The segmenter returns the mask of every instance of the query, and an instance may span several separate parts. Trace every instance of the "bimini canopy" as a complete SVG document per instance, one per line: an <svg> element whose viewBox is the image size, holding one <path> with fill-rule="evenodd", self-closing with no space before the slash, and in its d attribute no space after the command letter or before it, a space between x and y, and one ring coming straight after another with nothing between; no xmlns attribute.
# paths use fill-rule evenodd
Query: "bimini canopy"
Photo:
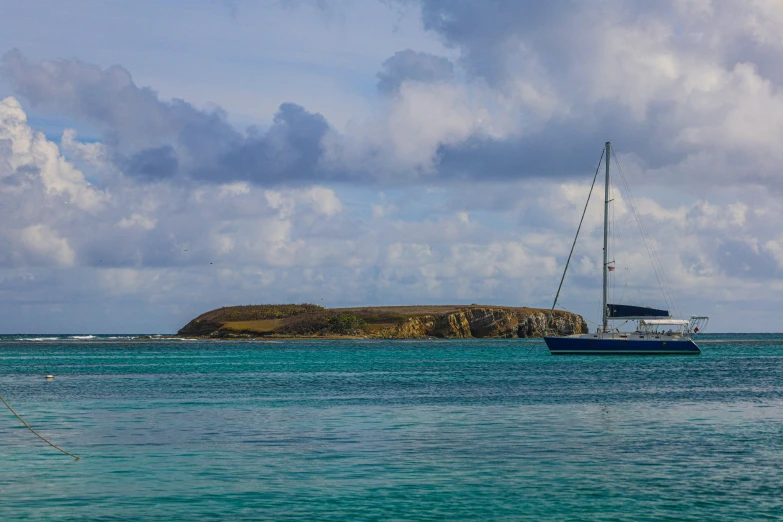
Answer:
<svg viewBox="0 0 783 522"><path fill-rule="evenodd" d="M648 319L640 321L642 325L651 326L685 326L691 322L687 320L669 319Z"/></svg>
<svg viewBox="0 0 783 522"><path fill-rule="evenodd" d="M614 319L633 319L635 320L651 318L666 318L670 317L669 311L647 307L627 305L608 304L608 317Z"/></svg>

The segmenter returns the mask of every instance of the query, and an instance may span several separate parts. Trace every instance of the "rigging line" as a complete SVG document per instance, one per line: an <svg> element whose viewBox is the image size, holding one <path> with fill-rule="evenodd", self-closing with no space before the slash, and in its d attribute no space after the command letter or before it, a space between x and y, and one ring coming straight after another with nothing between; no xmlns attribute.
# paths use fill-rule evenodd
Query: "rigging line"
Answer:
<svg viewBox="0 0 783 522"><path fill-rule="evenodd" d="M629 287L628 282L629 261L628 260L627 249L624 242L623 229L617 225L617 211L614 204L612 210L613 227L612 231L613 245L613 253L615 260L619 255L620 263L622 270L622 276L615 275L615 285L619 284L618 280L622 278L622 291L619 300L613 302L620 304L625 302L624 299ZM622 197L622 192L618 187L617 195L613 197L617 199ZM616 294L616 287L613 292ZM614 274L617 274L616 269Z"/></svg>
<svg viewBox="0 0 783 522"><path fill-rule="evenodd" d="M632 210L638 225L653 266L654 272L667 307L673 307L679 313L670 284L666 278L663 266L648 232L647 231L630 188L615 153L614 157L615 163L621 175L621 179L629 197L629 204Z"/></svg>
<svg viewBox="0 0 783 522"><path fill-rule="evenodd" d="M581 217L574 240L571 247L570 251L556 294L555 298L546 323L544 327L548 330L559 296L567 271L583 222L589 203L591 196L604 157L605 151L602 151L599 161L583 212ZM608 157L605 161L609 161Z"/></svg>
<svg viewBox="0 0 783 522"><path fill-rule="evenodd" d="M624 266L623 271L623 284L621 296L619 302L618 300L618 304L620 304L624 303L625 296L628 288L628 284L627 279L628 281L627 272L628 268Z"/></svg>
<svg viewBox="0 0 783 522"><path fill-rule="evenodd" d="M2 396L0 396L0 401L2 401L5 405L26 427L34 434L51 446L63 453L68 455L72 457L76 460L79 460L81 457L73 454L59 447L48 440L42 436L37 432L26 422L19 416Z"/></svg>
<svg viewBox="0 0 783 522"><path fill-rule="evenodd" d="M666 292L668 292L668 299L674 311L678 316L682 315L680 310L671 285L666 274L666 272L652 240L647 231L643 221L641 218L641 214L639 211L639 218L650 245L654 259L657 263ZM622 170L619 164L619 160L615 157L618 168L622 175ZM630 186L628 186L628 190L630 195ZM627 186L627 181L625 179L624 181Z"/></svg>
<svg viewBox="0 0 783 522"><path fill-rule="evenodd" d="M664 296L667 301L667 305L670 303L673 310L677 315L682 315L670 283L666 274L666 272L651 238L645 227L637 206L636 211L639 215L639 221L644 229L644 233L648 242L649 242L653 257L652 261L655 269L657 264L657 268L660 272L660 277L663 282L662 287L662 292L668 293L668 296ZM619 162L616 157L615 160L618 164L618 169L622 171L621 167L619 166ZM628 185L626 189L630 192L630 188ZM627 186L627 181L624 180L626 184Z"/></svg>
<svg viewBox="0 0 783 522"><path fill-rule="evenodd" d="M617 289L616 287L622 279L622 291L620 299L614 302L619 304L624 302L624 298L628 285L628 269L629 263L627 257L622 230L617 224L617 211L614 204L612 211L613 227L612 234L613 242L613 259L617 260L619 255L620 266L622 267L622 278L615 269L614 273L613 271L615 288L613 288L613 298L616 297ZM615 200L622 196L622 192L618 188Z"/></svg>
<svg viewBox="0 0 783 522"><path fill-rule="evenodd" d="M609 272L611 282L610 291L611 301L609 302L618 303L615 299L617 282L616 271L617 263L616 263L618 251L621 250L619 228L617 227L616 212L616 200L619 192L613 185L610 187L611 195L610 215L611 223L610 229L611 237L609 244L611 260L614 264L615 270Z"/></svg>
<svg viewBox="0 0 783 522"><path fill-rule="evenodd" d="M654 247L653 243L644 225L639 211L626 180L625 181L619 162L617 164L618 168L621 172L621 176L629 195L629 204L630 204L644 241L652 265L663 297L667 307L670 307L670 301L673 301L670 290L663 276L663 269Z"/></svg>
<svg viewBox="0 0 783 522"><path fill-rule="evenodd" d="M622 266L622 277L620 277L616 270L613 272L614 278L613 299L616 297L617 289L616 287L620 279L622 280L622 290L620 299L612 301L616 303L623 303L628 286L628 270L629 264L624 241L623 230L617 223L617 210L616 206L617 202L623 195L619 187L616 190L613 184L612 188L613 192L612 219L612 229L613 259L617 260L619 255L620 266Z"/></svg>
<svg viewBox="0 0 783 522"><path fill-rule="evenodd" d="M618 160L615 155L614 160L619 172L621 176L621 180L628 196L628 200L629 206L644 239L649 239L649 237L646 228L640 218L640 212L638 212L638 207L633 196L631 191Z"/></svg>

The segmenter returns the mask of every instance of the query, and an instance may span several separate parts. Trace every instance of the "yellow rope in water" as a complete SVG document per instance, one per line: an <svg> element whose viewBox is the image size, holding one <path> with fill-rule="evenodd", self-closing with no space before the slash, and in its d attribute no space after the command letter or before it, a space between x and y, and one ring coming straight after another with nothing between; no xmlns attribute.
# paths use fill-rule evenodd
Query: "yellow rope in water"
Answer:
<svg viewBox="0 0 783 522"><path fill-rule="evenodd" d="M80 457L62 449L45 438L38 433L17 414L4 398L0 395L0 401L2 401L9 410L22 422L31 432L50 445L56 449L72 457L79 461Z"/></svg>

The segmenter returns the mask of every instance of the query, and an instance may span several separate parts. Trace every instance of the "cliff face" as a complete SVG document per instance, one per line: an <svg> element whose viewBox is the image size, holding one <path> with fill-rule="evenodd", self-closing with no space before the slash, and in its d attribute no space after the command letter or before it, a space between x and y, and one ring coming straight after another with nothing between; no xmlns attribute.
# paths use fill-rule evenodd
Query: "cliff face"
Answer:
<svg viewBox="0 0 783 522"><path fill-rule="evenodd" d="M548 313L542 310L471 307L458 311L440 315L426 315L409 318L397 326L384 328L377 332L373 337L402 339L434 337L445 338L514 338L539 337L543 335ZM558 311L553 318L553 325L559 335L568 335L588 332L588 327L582 316Z"/></svg>

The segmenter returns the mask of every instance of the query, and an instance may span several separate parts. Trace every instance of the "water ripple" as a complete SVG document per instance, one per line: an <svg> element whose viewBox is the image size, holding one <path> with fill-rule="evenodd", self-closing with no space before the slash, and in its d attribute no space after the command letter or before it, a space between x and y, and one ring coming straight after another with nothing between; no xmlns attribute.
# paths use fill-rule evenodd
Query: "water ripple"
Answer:
<svg viewBox="0 0 783 522"><path fill-rule="evenodd" d="M319 519L708 520L774 520L783 510L783 336L708 337L701 357L550 357L539 340L427 342L287 342L278 344L149 340L118 343L104 337L26 341L0 337L0 390L24 418L63 447L85 457L74 463L37 440L8 413L0 419L0 519Z"/></svg>

